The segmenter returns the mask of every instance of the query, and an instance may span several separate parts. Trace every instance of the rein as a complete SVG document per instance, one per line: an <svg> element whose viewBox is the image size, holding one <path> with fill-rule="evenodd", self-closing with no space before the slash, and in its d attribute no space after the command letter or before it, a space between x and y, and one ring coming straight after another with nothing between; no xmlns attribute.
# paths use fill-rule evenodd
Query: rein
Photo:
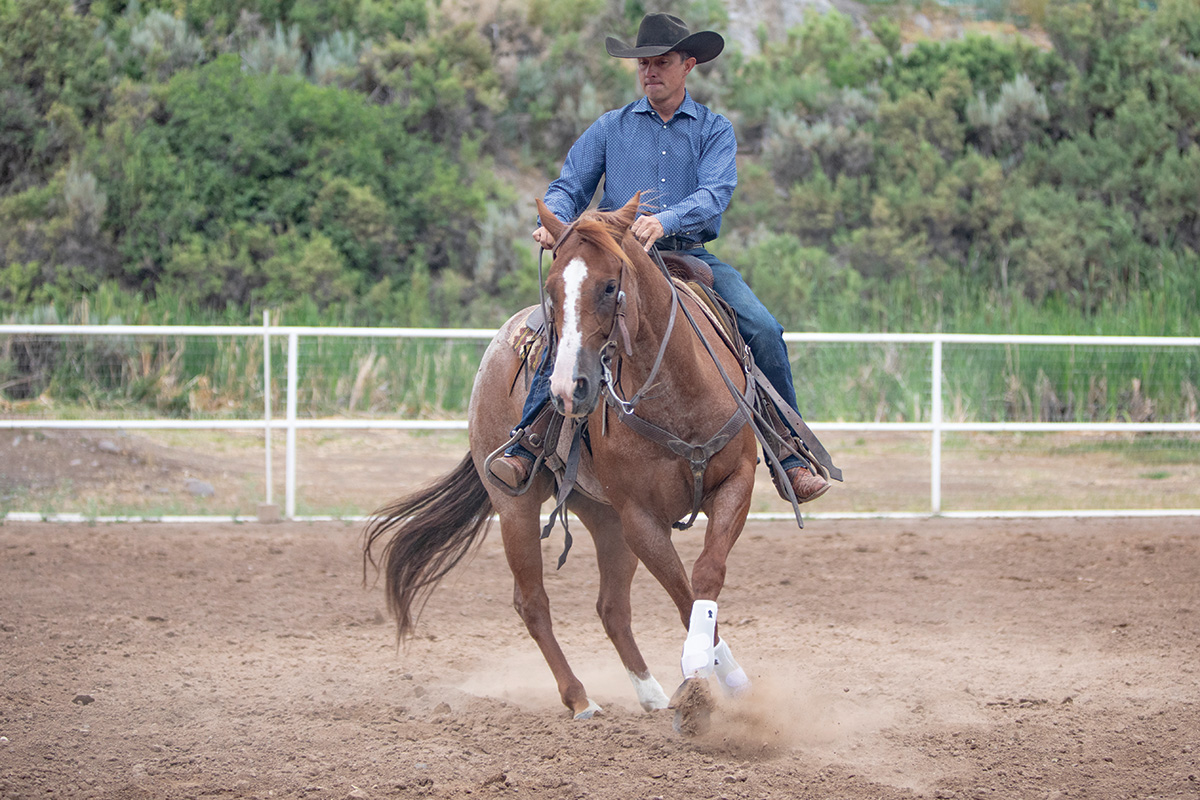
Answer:
<svg viewBox="0 0 1200 800"><path fill-rule="evenodd" d="M612 357L616 344L612 332L601 354L601 366L607 402L613 407L619 420L638 434L688 460L693 478L693 502L691 514L686 522L674 522L672 528L686 530L692 526L699 513L703 498L703 479L712 456L721 451L747 421L754 427L753 413L749 399L755 395L755 379L748 368L746 372L746 389L743 397L734 387L688 309L681 301L675 284L657 251L652 249L653 256L671 291L671 308L666 331L647 379L633 397L626 401L619 393L619 379L612 367ZM664 359L665 353L674 328L677 312L681 308L739 403L734 413L714 436L702 444L688 442L667 430L636 415L635 408L653 384ZM614 331L619 320L627 342L628 334L624 331L623 298L619 298L619 317L614 318ZM626 355L633 355L627 346Z"/></svg>
<svg viewBox="0 0 1200 800"><path fill-rule="evenodd" d="M799 526L803 527L799 505L781 464L762 429L770 427L753 406L758 384L769 384L755 365L748 347L741 353L746 385L744 392L738 390L691 313L680 298L678 290L658 251L652 248L649 253L671 290L671 306L666 329L646 380L630 399L622 398L619 387L620 356L614 370L613 359L622 344L625 356L631 357L633 352L625 317L627 297L623 288L626 266L622 263L612 324L600 357L605 400L615 411L617 419L636 433L688 461L693 478L693 503L689 519L671 524L677 530L689 529L697 518L703 501L703 481L709 463L747 423L762 445L780 485L786 489ZM655 383L676 323L677 313L680 308L715 365L737 406L725 424L705 443L691 443L637 415L635 409ZM576 424L563 477L556 498L556 504L541 534L543 539L549 536L557 519L561 519L565 534L564 548L557 565L561 568L573 543L565 512L566 501L575 485L585 425ZM553 321L545 297L541 250L538 261L540 300L552 350L555 346ZM554 256L575 229L577 219L563 230L551 249Z"/></svg>
<svg viewBox="0 0 1200 800"><path fill-rule="evenodd" d="M740 394L707 339L703 336L697 323L688 309L679 302L677 290L660 253L652 249L653 260L671 285L675 303L683 307L685 316L708 353L732 397L739 406L738 411L745 414L747 423L760 443L780 486L785 488L793 509L798 526L803 529L803 522L797 499L779 459L763 431L772 429L757 411L751 399L757 386L762 385L770 392L774 391L769 382L754 363L749 347L745 345L742 357L746 380L746 391ZM786 403L779 402L786 408Z"/></svg>

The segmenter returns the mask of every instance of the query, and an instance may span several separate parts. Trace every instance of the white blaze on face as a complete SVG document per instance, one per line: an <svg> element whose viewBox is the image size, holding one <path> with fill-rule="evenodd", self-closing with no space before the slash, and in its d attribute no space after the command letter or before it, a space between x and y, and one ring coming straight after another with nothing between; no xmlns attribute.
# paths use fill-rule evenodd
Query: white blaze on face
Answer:
<svg viewBox="0 0 1200 800"><path fill-rule="evenodd" d="M575 381L575 368L583 343L580 308L582 286L587 275L587 266L581 258L575 258L565 268L563 272L564 297L562 306L563 322L553 370L550 377L551 392L562 400L565 412L571 414Z"/></svg>

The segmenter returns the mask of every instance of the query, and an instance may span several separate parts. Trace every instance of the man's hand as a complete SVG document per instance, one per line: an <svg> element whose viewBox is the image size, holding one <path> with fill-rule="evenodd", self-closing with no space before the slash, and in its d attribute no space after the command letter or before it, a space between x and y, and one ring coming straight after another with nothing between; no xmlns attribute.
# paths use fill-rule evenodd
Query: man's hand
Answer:
<svg viewBox="0 0 1200 800"><path fill-rule="evenodd" d="M555 243L554 238L544 226L540 226L532 233L532 237L544 250L551 250Z"/></svg>
<svg viewBox="0 0 1200 800"><path fill-rule="evenodd" d="M632 226L631 230L635 237L648 252L659 238L663 237L665 232L663 226L654 215L645 215L636 219Z"/></svg>

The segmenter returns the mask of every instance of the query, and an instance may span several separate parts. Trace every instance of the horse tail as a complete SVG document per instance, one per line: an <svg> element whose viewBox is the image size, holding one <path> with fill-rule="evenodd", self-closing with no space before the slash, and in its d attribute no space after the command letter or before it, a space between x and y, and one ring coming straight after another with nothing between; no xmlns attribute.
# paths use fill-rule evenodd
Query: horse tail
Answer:
<svg viewBox="0 0 1200 800"><path fill-rule="evenodd" d="M453 471L434 483L374 512L364 532L363 553L364 585L367 581L368 565L384 572L388 610L397 622L399 640L411 634L425 602L443 577L483 540L492 511L492 504L469 452ZM385 539L379 563L375 558L372 548L379 539Z"/></svg>

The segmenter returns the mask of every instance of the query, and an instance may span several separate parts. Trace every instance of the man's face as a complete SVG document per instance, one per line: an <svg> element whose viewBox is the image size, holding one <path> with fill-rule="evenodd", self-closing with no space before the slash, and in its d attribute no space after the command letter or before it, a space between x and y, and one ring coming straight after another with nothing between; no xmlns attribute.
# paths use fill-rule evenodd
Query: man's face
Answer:
<svg viewBox="0 0 1200 800"><path fill-rule="evenodd" d="M652 104L667 103L671 101L682 102L686 77L696 63L695 58L685 58L678 52L670 52L663 55L638 59L638 77L642 89Z"/></svg>

